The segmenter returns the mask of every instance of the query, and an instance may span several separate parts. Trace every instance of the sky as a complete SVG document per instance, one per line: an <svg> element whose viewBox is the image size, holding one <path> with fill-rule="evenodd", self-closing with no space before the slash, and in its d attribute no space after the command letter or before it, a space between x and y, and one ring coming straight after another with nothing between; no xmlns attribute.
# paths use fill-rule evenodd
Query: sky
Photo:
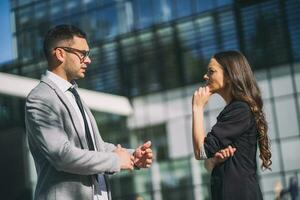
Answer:
<svg viewBox="0 0 300 200"><path fill-rule="evenodd" d="M0 35L0 64L1 64L10 60L12 60L13 56L12 51L12 37L10 19L10 0L0 0L0 28L1 26Z"/></svg>

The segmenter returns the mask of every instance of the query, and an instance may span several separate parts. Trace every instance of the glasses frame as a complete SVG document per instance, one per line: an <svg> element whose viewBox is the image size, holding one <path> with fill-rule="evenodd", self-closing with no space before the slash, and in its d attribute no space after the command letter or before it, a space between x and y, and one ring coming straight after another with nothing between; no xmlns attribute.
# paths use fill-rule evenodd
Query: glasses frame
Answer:
<svg viewBox="0 0 300 200"><path fill-rule="evenodd" d="M83 62L88 56L89 58L90 52L91 51L82 50L70 47L57 46L59 47L55 47L54 50L58 49L59 48L60 48L66 51L67 52L72 53L78 56L81 62ZM81 55L76 54L78 53Z"/></svg>

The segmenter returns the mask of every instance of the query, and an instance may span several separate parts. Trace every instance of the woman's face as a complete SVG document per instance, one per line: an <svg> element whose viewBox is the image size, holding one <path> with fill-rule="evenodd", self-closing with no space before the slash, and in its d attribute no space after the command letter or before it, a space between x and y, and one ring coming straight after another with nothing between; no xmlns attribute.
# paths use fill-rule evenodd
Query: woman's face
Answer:
<svg viewBox="0 0 300 200"><path fill-rule="evenodd" d="M212 58L209 63L207 72L204 76L204 78L206 81L206 86L208 86L210 90L211 93L219 93L219 94L223 92L225 88L225 83L226 83L224 75L224 72L220 64L213 58Z"/></svg>

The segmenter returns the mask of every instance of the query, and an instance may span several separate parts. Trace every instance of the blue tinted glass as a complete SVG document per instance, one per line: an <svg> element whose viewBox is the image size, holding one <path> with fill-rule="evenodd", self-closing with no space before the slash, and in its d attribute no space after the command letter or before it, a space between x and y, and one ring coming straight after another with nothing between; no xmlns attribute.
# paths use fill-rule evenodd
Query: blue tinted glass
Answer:
<svg viewBox="0 0 300 200"><path fill-rule="evenodd" d="M117 35L119 30L118 29L117 10L115 5L112 5L108 7L103 7L105 8L101 11L100 12L102 16L101 19L100 23L101 35L103 38L112 37Z"/></svg>
<svg viewBox="0 0 300 200"><path fill-rule="evenodd" d="M221 36L222 50L227 50L238 49L238 44L236 30L235 26L236 27L233 13L231 12L233 11L224 11L219 14L219 27Z"/></svg>
<svg viewBox="0 0 300 200"><path fill-rule="evenodd" d="M287 17L288 25L288 29L290 34L290 38L293 52L293 56L295 60L300 60L300 23L299 25L300 17L300 11L299 13L300 7L300 2L296 0L291 0L284 3L286 4L285 6Z"/></svg>
<svg viewBox="0 0 300 200"><path fill-rule="evenodd" d="M201 18L195 21L198 29L198 31L196 34L198 38L197 37L198 44L200 47L201 56L207 60L217 51L216 38L215 34L216 32L213 21L213 17L212 16L209 16Z"/></svg>
<svg viewBox="0 0 300 200"><path fill-rule="evenodd" d="M66 2L65 6L66 8L66 12L67 10L68 14L73 14L79 12L81 9L80 4L80 0L69 0L67 1Z"/></svg>
<svg viewBox="0 0 300 200"><path fill-rule="evenodd" d="M135 12L139 13L138 14L138 28L144 28L149 26L154 23L153 14L153 8L152 1L146 0L135 0L134 2Z"/></svg>
<svg viewBox="0 0 300 200"><path fill-rule="evenodd" d="M155 22L165 22L171 20L173 11L172 6L172 1L170 0L153 0L153 10L155 14L154 13Z"/></svg>
<svg viewBox="0 0 300 200"><path fill-rule="evenodd" d="M227 5L232 3L232 0L219 0L215 1L217 2L217 7Z"/></svg>
<svg viewBox="0 0 300 200"><path fill-rule="evenodd" d="M192 14L192 8L191 1L189 0L177 0L176 3L176 11L177 17L182 17L187 16Z"/></svg>
<svg viewBox="0 0 300 200"><path fill-rule="evenodd" d="M118 11L117 10L118 16L117 14L118 18L119 33L124 33L128 32L132 30L134 26L134 17L133 6L132 2L128 1L125 2L121 3L119 3L117 7Z"/></svg>
<svg viewBox="0 0 300 200"><path fill-rule="evenodd" d="M209 10L213 8L213 1L211 0L197 0L197 11L200 12Z"/></svg>

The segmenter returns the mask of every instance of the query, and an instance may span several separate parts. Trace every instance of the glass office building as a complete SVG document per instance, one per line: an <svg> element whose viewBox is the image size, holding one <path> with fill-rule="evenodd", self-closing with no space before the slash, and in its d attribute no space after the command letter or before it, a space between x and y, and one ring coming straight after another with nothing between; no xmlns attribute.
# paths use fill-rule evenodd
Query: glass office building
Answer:
<svg viewBox="0 0 300 200"><path fill-rule="evenodd" d="M42 45L45 32L51 27L58 24L70 23L78 26L88 33L92 61L85 79L78 82L79 86L86 89L127 96L133 105L133 114L127 117L104 113L94 112L103 138L107 141L121 144L126 147L133 147L151 138L156 158L151 169L132 172L124 172L110 177L111 181L113 200L130 200L140 196L147 200L191 200L210 199L209 190L209 175L203 167L203 162L194 160L192 152L191 127L191 98L195 89L203 84L203 78L209 58L217 51L235 49L242 51L250 61L262 91L269 128L272 152L272 171L263 172L259 170L260 183L265 199L274 199L274 186L280 182L283 188L289 188L291 178L300 181L300 106L300 2L296 0L258 0L254 1L240 0L82 0L11 0L12 27L16 57L15 61L1 65L0 71L39 79L47 66L42 54ZM25 140L24 117L24 99L0 94L0 143L2 162L0 167L2 180L8 180L0 187L4 196L13 199L31 199L35 180L35 174L28 152ZM208 131L216 121L216 117L225 104L218 96L213 96L205 112L206 127Z"/></svg>

